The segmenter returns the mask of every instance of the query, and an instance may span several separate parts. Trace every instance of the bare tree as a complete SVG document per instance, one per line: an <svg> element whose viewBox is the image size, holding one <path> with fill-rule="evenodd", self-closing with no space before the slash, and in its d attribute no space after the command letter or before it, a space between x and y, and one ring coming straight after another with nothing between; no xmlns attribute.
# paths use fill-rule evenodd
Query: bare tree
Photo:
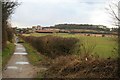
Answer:
<svg viewBox="0 0 120 80"><path fill-rule="evenodd" d="M118 52L118 56L119 54L118 61L118 77L120 77L120 68L119 70L120 64L120 49L119 51L120 47L120 0L118 0L118 4L112 3L114 4L109 5L109 8L107 9L112 17L113 17L114 21L118 23L115 24L118 26L118 49L119 47ZM116 9L116 10L115 11L115 9Z"/></svg>
<svg viewBox="0 0 120 80"><path fill-rule="evenodd" d="M119 3L116 4L117 3L113 3L109 4L108 8L106 8L108 12L111 16L112 17L114 22L116 22L114 24L116 27L117 25L119 29L120 25L120 2L119 2L120 0L116 1Z"/></svg>

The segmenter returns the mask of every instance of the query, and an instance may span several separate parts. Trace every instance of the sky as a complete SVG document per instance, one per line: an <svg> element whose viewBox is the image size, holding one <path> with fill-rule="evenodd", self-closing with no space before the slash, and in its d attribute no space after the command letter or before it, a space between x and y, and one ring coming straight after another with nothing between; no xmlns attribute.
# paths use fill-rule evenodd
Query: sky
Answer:
<svg viewBox="0 0 120 80"><path fill-rule="evenodd" d="M63 23L72 24L89 24L104 25L111 28L112 26L113 28L112 21L113 21L110 16L108 12L105 8L107 7L110 2L111 4L110 0L18 0L19 3L22 3L16 9L10 20L13 27L21 27L19 28L27 27L25 28L30 27L40 25L43 27L47 27L56 25L57 24L65 24Z"/></svg>

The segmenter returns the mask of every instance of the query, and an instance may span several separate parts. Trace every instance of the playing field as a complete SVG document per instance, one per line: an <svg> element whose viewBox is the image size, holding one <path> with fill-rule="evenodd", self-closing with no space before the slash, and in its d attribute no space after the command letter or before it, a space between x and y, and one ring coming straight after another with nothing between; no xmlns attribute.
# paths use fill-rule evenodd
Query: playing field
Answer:
<svg viewBox="0 0 120 80"><path fill-rule="evenodd" d="M72 37L77 38L81 41L78 43L82 44L81 43L85 45L86 51L91 51L89 49L94 46L95 47L93 51L91 52L94 53L95 53L99 55L99 57L104 58L113 57L111 58L116 58L118 56L117 52L119 51L115 50L118 48L117 45L118 47L116 39L118 38L114 37L102 37L88 36L84 36L79 34L75 34L61 33L50 33L52 34L46 33L34 33L30 34L24 34L24 36L34 36L38 37L43 36L50 35L64 37Z"/></svg>

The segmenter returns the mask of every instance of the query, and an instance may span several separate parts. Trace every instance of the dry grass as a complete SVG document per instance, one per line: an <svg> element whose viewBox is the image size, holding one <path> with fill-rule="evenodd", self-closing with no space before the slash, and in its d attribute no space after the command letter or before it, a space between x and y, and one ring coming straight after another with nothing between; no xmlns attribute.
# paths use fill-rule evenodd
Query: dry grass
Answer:
<svg viewBox="0 0 120 80"><path fill-rule="evenodd" d="M109 59L103 60L94 60L96 59L86 60L84 58L84 60L77 56L69 55L71 56L61 56L53 60L50 67L46 72L45 74L44 72L44 77L47 78L56 78L54 77L61 78L112 78L116 77L117 66L117 62L118 61Z"/></svg>

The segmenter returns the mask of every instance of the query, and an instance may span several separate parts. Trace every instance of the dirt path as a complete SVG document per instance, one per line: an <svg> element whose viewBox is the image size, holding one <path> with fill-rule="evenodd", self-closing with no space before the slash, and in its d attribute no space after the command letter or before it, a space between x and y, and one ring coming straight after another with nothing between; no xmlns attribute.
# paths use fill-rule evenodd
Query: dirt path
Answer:
<svg viewBox="0 0 120 80"><path fill-rule="evenodd" d="M3 71L3 75L2 73L4 79L5 78L34 78L37 73L38 71L39 73L40 68L38 68L30 64L28 60L26 55L27 55L26 51L23 45L21 44L16 44L16 48L14 53L12 57L11 58Z"/></svg>

